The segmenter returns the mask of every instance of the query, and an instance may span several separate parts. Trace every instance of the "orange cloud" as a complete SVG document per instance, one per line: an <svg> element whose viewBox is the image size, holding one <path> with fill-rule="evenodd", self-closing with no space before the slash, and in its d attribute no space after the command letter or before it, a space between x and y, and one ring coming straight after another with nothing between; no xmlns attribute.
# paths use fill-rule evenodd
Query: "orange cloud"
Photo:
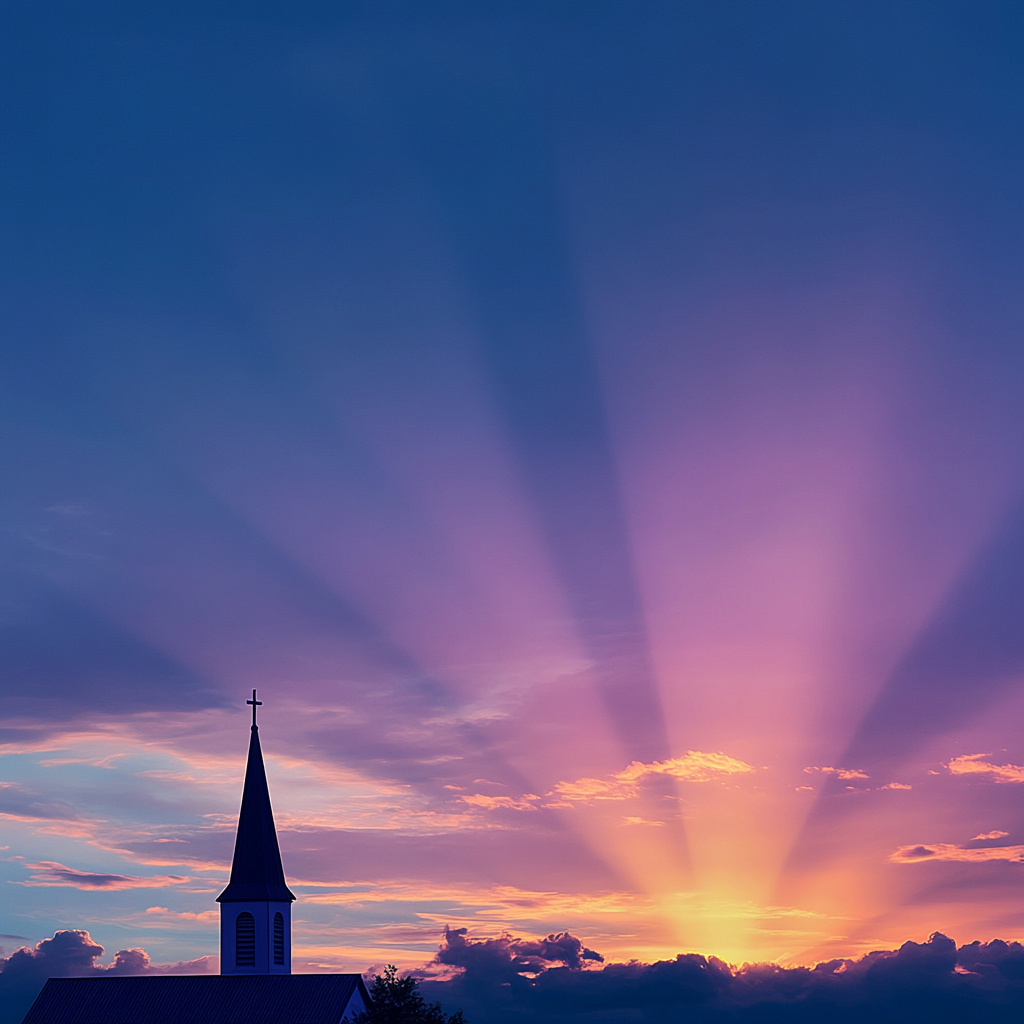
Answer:
<svg viewBox="0 0 1024 1024"><path fill-rule="evenodd" d="M802 769L805 773L810 774L819 773L829 775L833 775L842 780L863 779L869 778L869 776L861 771L852 769L831 767L827 766L809 766Z"/></svg>
<svg viewBox="0 0 1024 1024"><path fill-rule="evenodd" d="M1005 837L1010 834L1008 832L1000 830L996 830L986 833L982 833L972 838L972 841L994 840Z"/></svg>
<svg viewBox="0 0 1024 1024"><path fill-rule="evenodd" d="M572 782L558 782L551 792L566 801L612 800L621 800L636 796L639 792L635 782L623 782L616 775L606 779L582 778Z"/></svg>
<svg viewBox="0 0 1024 1024"><path fill-rule="evenodd" d="M335 970L352 969L359 963L392 962L401 954L400 930L405 927L416 929L407 937L420 948L433 937L423 925L469 927L476 933L497 937L506 930L537 928L537 921L555 922L560 929L591 935L607 958L625 961L635 957L649 961L674 958L681 945L693 947L702 932L724 928L738 937L740 956L746 956L746 941L763 957L761 950L778 948L779 936L786 933L786 949L796 934L804 948L848 928L847 920L802 907L768 905L714 898L693 891L646 893L631 891L541 891L472 884L440 884L400 879L363 880L336 883L350 890L303 895L303 902L345 910L336 917L326 914L297 925L296 949L315 956L314 962ZM422 953L410 944L404 952L410 967L422 962ZM680 938L679 922L686 922L686 935Z"/></svg>
<svg viewBox="0 0 1024 1024"><path fill-rule="evenodd" d="M896 782L891 782L879 788L883 790L910 790L913 788L909 785Z"/></svg>
<svg viewBox="0 0 1024 1024"><path fill-rule="evenodd" d="M530 801L539 801L539 797L533 794L526 794L520 799L507 796L497 796L493 797L484 795L463 795L459 799L467 804L489 810L496 810L535 811L538 807Z"/></svg>
<svg viewBox="0 0 1024 1024"><path fill-rule="evenodd" d="M141 877L116 874L87 872L71 868L57 862L44 861L26 865L28 869L35 872L28 880L14 883L29 887L71 887L83 890L97 890L112 891L141 888L161 888L191 881L187 876L157 876Z"/></svg>
<svg viewBox="0 0 1024 1024"><path fill-rule="evenodd" d="M981 759L992 756L989 752L977 754L962 755L949 762L947 766L951 774L958 775L978 774L990 776L997 783L1024 783L1024 767L1011 764L995 765Z"/></svg>
<svg viewBox="0 0 1024 1024"><path fill-rule="evenodd" d="M634 761L624 769L603 779L587 778L557 783L551 794L565 801L616 800L628 799L638 795L640 781L659 774L691 782L708 782L728 775L749 773L756 770L752 765L719 752L707 752L690 750L680 757L649 763Z"/></svg>

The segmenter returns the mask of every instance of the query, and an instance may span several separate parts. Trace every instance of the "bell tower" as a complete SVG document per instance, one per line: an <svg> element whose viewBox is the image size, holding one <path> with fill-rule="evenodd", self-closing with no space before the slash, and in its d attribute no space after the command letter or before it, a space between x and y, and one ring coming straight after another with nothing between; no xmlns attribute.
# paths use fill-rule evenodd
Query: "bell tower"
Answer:
<svg viewBox="0 0 1024 1024"><path fill-rule="evenodd" d="M291 904L296 898L286 885L276 833L256 720L256 708L261 705L254 688L252 700L245 702L252 705L252 723L246 771L229 884L217 899L221 906L221 930L220 955L222 975L291 974Z"/></svg>

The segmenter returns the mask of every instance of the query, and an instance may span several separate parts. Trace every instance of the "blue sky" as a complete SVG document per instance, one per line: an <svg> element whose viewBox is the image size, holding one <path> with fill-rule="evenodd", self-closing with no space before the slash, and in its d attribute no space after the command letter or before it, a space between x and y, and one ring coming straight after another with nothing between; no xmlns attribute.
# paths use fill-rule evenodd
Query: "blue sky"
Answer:
<svg viewBox="0 0 1024 1024"><path fill-rule="evenodd" d="M246 695L256 686L286 872L297 893L296 956L310 969L428 960L445 925L537 935L568 927L609 957L650 959L682 950L803 963L946 932L961 941L1019 937L1022 761L1024 349L1021 6L1017 3L735 3L7 5L4 10L3 290L0 363L4 868L6 945L80 926L108 948L141 944L167 962L217 953L212 895L225 874L246 746Z"/></svg>

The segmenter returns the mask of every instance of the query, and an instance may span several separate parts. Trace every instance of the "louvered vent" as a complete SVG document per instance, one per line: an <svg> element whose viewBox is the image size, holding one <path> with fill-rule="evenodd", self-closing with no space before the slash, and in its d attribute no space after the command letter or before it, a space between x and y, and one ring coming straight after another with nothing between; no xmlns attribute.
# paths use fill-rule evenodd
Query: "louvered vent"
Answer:
<svg viewBox="0 0 1024 1024"><path fill-rule="evenodd" d="M248 912L243 912L236 918L236 967L255 966L255 921L253 915Z"/></svg>
<svg viewBox="0 0 1024 1024"><path fill-rule="evenodd" d="M274 916L273 927L273 961L275 965L284 965L284 923L282 913L276 912Z"/></svg>

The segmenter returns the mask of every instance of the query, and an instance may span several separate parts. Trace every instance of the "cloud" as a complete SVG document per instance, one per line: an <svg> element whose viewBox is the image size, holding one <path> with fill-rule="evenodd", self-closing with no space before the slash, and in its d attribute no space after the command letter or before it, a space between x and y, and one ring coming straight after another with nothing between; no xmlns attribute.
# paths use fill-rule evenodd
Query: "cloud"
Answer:
<svg viewBox="0 0 1024 1024"><path fill-rule="evenodd" d="M991 777L995 783L1024 783L1024 767L1011 764L997 765L981 760L992 756L990 752L957 756L946 766L953 775L985 775Z"/></svg>
<svg viewBox="0 0 1024 1024"><path fill-rule="evenodd" d="M76 977L161 974L202 974L211 971L211 957L206 957L170 964L154 965L145 949L131 948L118 950L111 965L96 964L105 949L92 938L87 930L59 930L50 938L41 940L33 947L21 947L5 960L0 960L0 1024L16 1024L22 1018L46 979L50 977Z"/></svg>
<svg viewBox="0 0 1024 1024"><path fill-rule="evenodd" d="M651 774L663 774L687 781L700 782L714 781L724 775L749 773L755 771L754 767L743 761L718 752L687 751L684 756L648 764L633 761L629 767L619 774L620 777L638 779Z"/></svg>
<svg viewBox="0 0 1024 1024"><path fill-rule="evenodd" d="M1024 946L999 940L956 948L954 941L937 932L924 943L906 942L897 950L879 950L858 959L831 960L811 968L762 963L733 968L717 958L689 952L650 965L636 962L603 964L603 959L568 932L528 941L504 934L497 938L471 939L464 928L448 929L432 964L419 974L425 997L439 1000L449 1009L464 1008L467 1018L503 1024L525 1020L546 1024L594 1019L672 1021L684 1019L691 1023L784 1021L795 1024L871 1019L883 1024L898 1021L1010 1020L1024 988ZM457 976L441 981L430 980L443 967L459 971Z"/></svg>
<svg viewBox="0 0 1024 1024"><path fill-rule="evenodd" d="M639 791L635 783L625 783L613 776L606 779L582 778L572 782L565 781L557 783L551 793L563 801L622 800L637 796Z"/></svg>
<svg viewBox="0 0 1024 1024"><path fill-rule="evenodd" d="M40 766L48 767L61 766L73 764L82 764L114 770L119 767L112 762L128 756L123 752L110 754L97 759L85 758L56 758L37 761Z"/></svg>
<svg viewBox="0 0 1024 1024"><path fill-rule="evenodd" d="M550 794L564 801L585 802L596 800L621 800L636 797L639 793L639 786L642 781L653 776L666 776L689 782L705 783L733 775L750 773L756 770L752 765L720 752L707 752L690 750L680 757L647 763L638 761L631 762L625 769L604 778L585 778L557 783Z"/></svg>
<svg viewBox="0 0 1024 1024"><path fill-rule="evenodd" d="M809 766L802 769L805 773L810 774L819 773L827 775L832 775L841 780L868 779L869 775L859 770L853 769L824 766Z"/></svg>
<svg viewBox="0 0 1024 1024"><path fill-rule="evenodd" d="M35 872L28 880L13 883L29 887L71 887L83 890L99 890L112 891L143 888L161 888L190 881L190 877L177 875L163 876L130 876L118 874L86 872L71 868L57 862L42 861L25 866Z"/></svg>
<svg viewBox="0 0 1024 1024"><path fill-rule="evenodd" d="M464 795L458 798L467 804L489 810L536 811L538 806L532 801L539 801L539 797L533 794L526 794L520 799L507 796L497 796L493 797L479 794L473 795Z"/></svg>
<svg viewBox="0 0 1024 1024"><path fill-rule="evenodd" d="M219 920L219 910L210 910L197 913L191 912L176 912L164 907L154 906L146 909L145 914L150 915L155 915L160 918L171 920L212 922Z"/></svg>
<svg viewBox="0 0 1024 1024"><path fill-rule="evenodd" d="M899 847L890 855L889 860L895 863L917 863L927 861L946 861L968 863L975 863L991 861L1007 861L1013 863L1024 863L1024 845L980 848L969 848L953 844L935 844L925 845L919 844Z"/></svg>
<svg viewBox="0 0 1024 1024"><path fill-rule="evenodd" d="M1000 830L995 830L987 833L982 833L974 837L971 841L976 841L993 840L1005 837L1010 833Z"/></svg>
<svg viewBox="0 0 1024 1024"><path fill-rule="evenodd" d="M879 788L882 790L902 790L907 791L913 789L910 785L897 782L891 782Z"/></svg>
<svg viewBox="0 0 1024 1024"><path fill-rule="evenodd" d="M302 941L304 951L315 941L316 952L309 955L318 963L341 971L356 958L377 964L388 962L386 949L391 941L382 931L381 920L431 922L438 933L446 925L469 928L471 934L532 934L550 922L577 935L601 935L600 952L610 959L621 960L637 956L654 959L674 954L673 940L664 933L666 917L688 922L691 931L712 928L738 936L795 928L803 938L786 939L788 945L799 941L805 949L848 925L846 920L796 907L712 898L698 891L650 894L619 890L573 889L541 891L474 883L443 884L396 879L335 883L340 891L302 894L302 903L336 908L342 912L315 913L317 937ZM642 843L665 828L621 824L619 818L608 824L626 838ZM414 966L414 954L408 950L402 966Z"/></svg>
<svg viewBox="0 0 1024 1024"><path fill-rule="evenodd" d="M12 782L0 782L0 816L31 822L48 820L71 821L80 821L79 815L69 802L57 799L46 799L21 784Z"/></svg>
<svg viewBox="0 0 1024 1024"><path fill-rule="evenodd" d="M586 778L558 782L547 796L554 799L546 803L538 803L542 798L534 794L525 794L519 798L478 794L458 796L459 801L486 810L535 811L539 807L549 808L570 806L574 802L589 802L599 800L624 800L639 796L641 783L646 779L657 776L666 776L690 782L704 783L732 775L749 773L756 770L753 766L720 752L687 751L683 756L655 762L632 761L626 768L603 778ZM486 779L477 779L476 783L487 783Z"/></svg>
<svg viewBox="0 0 1024 1024"><path fill-rule="evenodd" d="M446 926L442 945L435 957L435 962L446 966L486 973L502 979L499 984L525 973L540 973L555 963L571 970L581 970L585 962L603 962L603 957L594 951L586 948L579 939L567 932L553 933L539 940L527 940L515 938L505 933L494 939L469 940L467 928L452 929Z"/></svg>

